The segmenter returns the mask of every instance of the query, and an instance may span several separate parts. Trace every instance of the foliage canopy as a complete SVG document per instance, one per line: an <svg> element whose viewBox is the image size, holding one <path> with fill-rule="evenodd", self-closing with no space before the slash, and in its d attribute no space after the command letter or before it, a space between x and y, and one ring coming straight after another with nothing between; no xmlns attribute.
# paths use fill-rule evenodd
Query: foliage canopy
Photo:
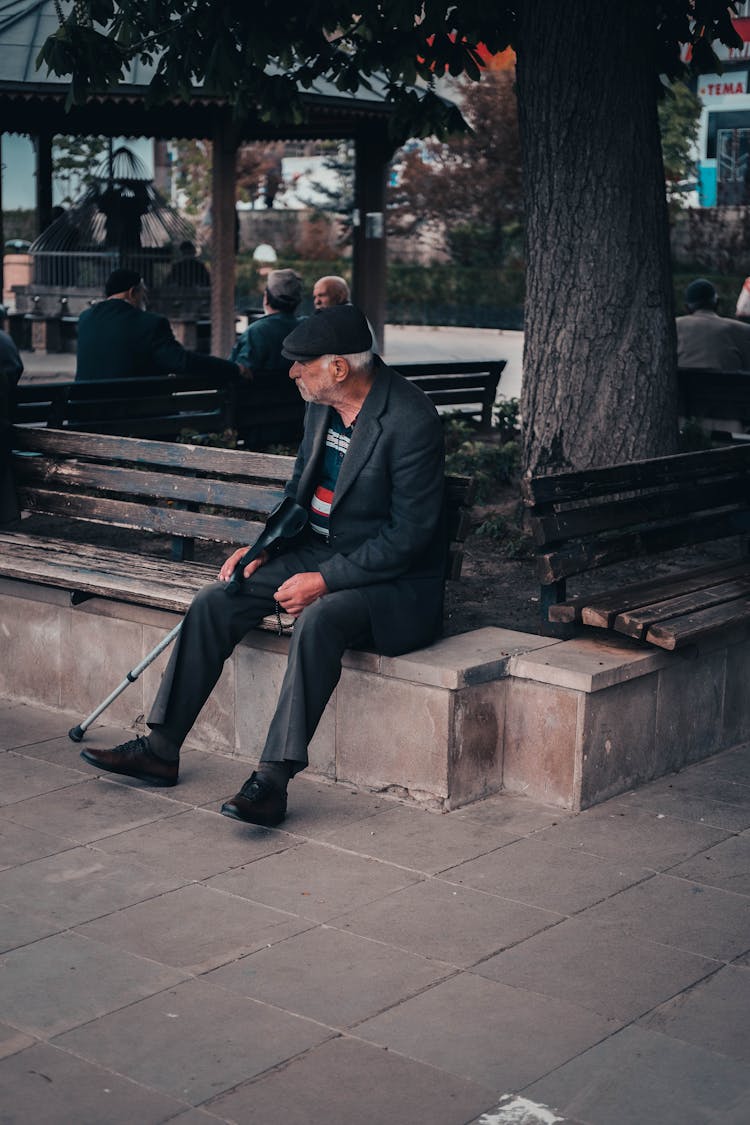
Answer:
<svg viewBox="0 0 750 1125"><path fill-rule="evenodd" d="M277 0L222 0L208 4L184 0L76 0L66 16L57 2L60 27L44 44L36 61L58 76L72 76L69 103L84 101L88 95L126 80L128 66L136 59L155 67L148 94L156 102L176 95L186 97L195 85L230 102L240 117L252 111L273 124L304 120L302 93L323 78L343 94L351 94L374 79L395 106L391 126L394 136L441 135L461 127L460 113L435 92L435 78L447 73L479 79L483 55L497 53L513 45L523 0L460 0L357 0L312 0L279 8ZM717 68L712 41L739 47L740 41L730 22L734 4L721 0L653 0L653 21L642 33L655 39L657 71L675 79L684 71L679 45L690 44L695 67L704 71Z"/></svg>

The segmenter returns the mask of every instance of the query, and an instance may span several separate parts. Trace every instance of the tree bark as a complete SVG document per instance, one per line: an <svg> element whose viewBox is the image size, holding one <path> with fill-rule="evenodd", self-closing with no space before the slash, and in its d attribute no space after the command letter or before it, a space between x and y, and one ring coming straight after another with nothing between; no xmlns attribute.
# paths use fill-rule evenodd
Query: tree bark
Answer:
<svg viewBox="0 0 750 1125"><path fill-rule="evenodd" d="M519 6L517 84L524 169L527 257L524 380L521 407L524 424L524 468L535 475L614 463L674 452L677 439L676 349L666 199L657 112L657 82L653 51L653 0L632 0L628 5L591 0L554 4L541 0L527 0Z"/></svg>

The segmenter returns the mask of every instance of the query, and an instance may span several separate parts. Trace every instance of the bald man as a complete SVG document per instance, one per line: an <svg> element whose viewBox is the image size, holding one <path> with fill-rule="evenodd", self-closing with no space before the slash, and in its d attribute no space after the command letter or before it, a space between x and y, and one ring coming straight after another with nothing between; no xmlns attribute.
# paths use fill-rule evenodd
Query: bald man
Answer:
<svg viewBox="0 0 750 1125"><path fill-rule="evenodd" d="M350 292L349 287L345 279L339 276L332 275L322 277L315 283L313 291L313 302L316 310L350 303Z"/></svg>

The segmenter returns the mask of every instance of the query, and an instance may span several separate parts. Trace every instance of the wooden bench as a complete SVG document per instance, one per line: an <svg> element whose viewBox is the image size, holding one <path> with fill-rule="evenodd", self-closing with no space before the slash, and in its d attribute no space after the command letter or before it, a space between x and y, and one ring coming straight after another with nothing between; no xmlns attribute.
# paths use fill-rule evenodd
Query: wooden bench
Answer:
<svg viewBox="0 0 750 1125"><path fill-rule="evenodd" d="M175 441L184 434L201 436L235 431L238 444L256 450L272 443L297 444L301 437L304 414L304 403L293 386L278 382L278 373L260 372L252 384L240 379L228 381L218 376L185 376L175 375L77 382L71 381L21 383L17 389L14 421L19 424L32 424L84 432Z"/></svg>
<svg viewBox="0 0 750 1125"><path fill-rule="evenodd" d="M86 432L174 441L184 434L205 435L235 431L238 445L256 451L278 444L296 446L301 438L304 419L304 403L293 384L275 372L257 372L251 383L241 379L227 381L213 376L155 376L133 379L20 383L17 391L14 421L19 424L31 424ZM402 365L399 369L440 407L458 406L483 429L490 429L497 385L506 361Z"/></svg>
<svg viewBox="0 0 750 1125"><path fill-rule="evenodd" d="M70 590L74 605L92 595L184 613L197 589L216 578L217 564L195 561L195 542L244 545L255 541L267 516L279 502L295 461L291 457L127 438L14 426L14 468L21 508L31 513L74 520L84 531L84 542L72 542L61 535L39 534L24 529L0 530L0 576ZM457 578L461 570L462 544L468 533L472 483L468 477L447 477L446 502L451 543L446 577ZM137 553L86 542L86 530L100 524L150 534ZM154 536L171 538L172 559L162 545L161 554L153 548ZM263 622L265 628L277 629L276 616ZM286 627L294 620L282 615Z"/></svg>
<svg viewBox="0 0 750 1125"><path fill-rule="evenodd" d="M710 437L720 441L750 441L750 371L727 371L693 368L679 368L678 373L679 413L682 418L696 421L709 431Z"/></svg>
<svg viewBox="0 0 750 1125"><path fill-rule="evenodd" d="M425 363L398 363L392 365L403 375L422 389L436 406L441 410L447 407L459 408L460 413L477 424L479 429L485 431L491 429L494 406L500 377L506 365L506 360L480 361L442 361L435 360Z"/></svg>
<svg viewBox="0 0 750 1125"><path fill-rule="evenodd" d="M610 630L670 650L690 644L719 629L750 620L750 564L746 542L741 542L737 557L723 564L680 569L664 578L628 584L566 600L566 581L610 564L623 563L645 555L745 536L750 529L750 446L737 445L590 470L525 479L522 488L535 541L543 634L570 637L574 626L582 624Z"/></svg>
<svg viewBox="0 0 750 1125"><path fill-rule="evenodd" d="M184 429L190 428L198 432L219 432L228 426L226 381L214 376L183 376L171 375L128 379L117 379L75 383L71 381L20 383L17 389L14 421L19 424L32 424L88 432L168 440L178 437Z"/></svg>

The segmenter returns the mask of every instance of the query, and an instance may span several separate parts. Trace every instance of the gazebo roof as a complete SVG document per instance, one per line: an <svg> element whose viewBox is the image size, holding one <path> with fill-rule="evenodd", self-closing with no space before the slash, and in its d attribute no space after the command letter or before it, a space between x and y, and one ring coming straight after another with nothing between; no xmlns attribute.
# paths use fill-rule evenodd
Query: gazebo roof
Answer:
<svg viewBox="0 0 750 1125"><path fill-rule="evenodd" d="M59 26L54 0L0 0L0 119L3 131L32 134L41 131L81 135L146 136L161 138L184 137L202 138L211 136L216 122L231 112L225 99L205 94L197 86L190 101L176 100L155 107L144 104L147 87L153 74L153 66L134 61L126 81L117 88L91 97L86 104L64 109L70 84L36 67L35 60L44 42ZM252 114L239 127L244 138L347 137L374 119L386 119L393 110L385 95L385 84L374 79L351 95L342 95L333 84L320 79L301 95L307 119L303 124L270 125ZM61 0L64 13L72 6L71 0Z"/></svg>

